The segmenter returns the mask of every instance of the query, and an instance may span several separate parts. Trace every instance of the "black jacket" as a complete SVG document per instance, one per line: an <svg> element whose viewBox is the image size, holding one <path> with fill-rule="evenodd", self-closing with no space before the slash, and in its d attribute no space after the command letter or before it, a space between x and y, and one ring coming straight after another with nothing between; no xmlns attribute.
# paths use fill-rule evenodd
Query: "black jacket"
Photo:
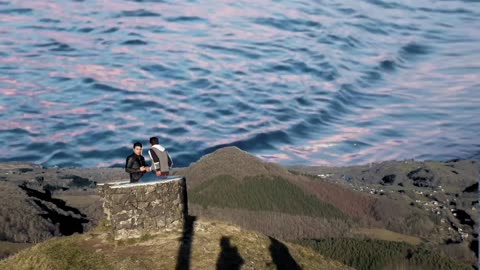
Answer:
<svg viewBox="0 0 480 270"><path fill-rule="evenodd" d="M132 154L128 156L126 160L125 171L130 174L130 182L138 182L140 178L144 175L145 172L140 172L140 167L145 166L147 165L143 156L138 156L134 153L132 153Z"/></svg>

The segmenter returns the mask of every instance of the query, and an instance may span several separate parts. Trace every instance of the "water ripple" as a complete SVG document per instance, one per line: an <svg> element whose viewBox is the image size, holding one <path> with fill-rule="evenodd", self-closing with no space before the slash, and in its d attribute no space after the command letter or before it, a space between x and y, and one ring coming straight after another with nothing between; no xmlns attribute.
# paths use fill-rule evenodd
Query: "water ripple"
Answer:
<svg viewBox="0 0 480 270"><path fill-rule="evenodd" d="M184 166L204 155L224 146L237 146L264 158L286 164L317 164L346 165L393 159L415 158L428 159L480 158L478 135L480 129L479 110L480 38L477 27L480 22L480 7L471 1L438 1L430 0L408 1L385 0L311 1L175 1L156 0L88 1L22 1L0 1L0 141L0 161L28 161L61 166L121 166L134 141L138 140L147 145L149 136L157 136L169 150L178 166Z"/></svg>
<svg viewBox="0 0 480 270"><path fill-rule="evenodd" d="M125 11L121 11L118 15L114 16L115 18L128 17L160 17L161 15L157 13L148 11L143 9L139 9L141 10L133 10Z"/></svg>

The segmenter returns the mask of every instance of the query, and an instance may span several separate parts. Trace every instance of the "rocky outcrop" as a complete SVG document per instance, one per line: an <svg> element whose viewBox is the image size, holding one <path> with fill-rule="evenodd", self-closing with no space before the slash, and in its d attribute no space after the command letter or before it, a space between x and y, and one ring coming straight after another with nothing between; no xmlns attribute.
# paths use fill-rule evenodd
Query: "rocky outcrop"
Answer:
<svg viewBox="0 0 480 270"><path fill-rule="evenodd" d="M183 176L159 181L140 183L117 182L102 184L99 185L99 193L103 199L103 206L106 217L110 224L113 236L115 240L141 237L145 235L153 235L159 232L165 231L182 230L188 212L187 205L186 180Z"/></svg>

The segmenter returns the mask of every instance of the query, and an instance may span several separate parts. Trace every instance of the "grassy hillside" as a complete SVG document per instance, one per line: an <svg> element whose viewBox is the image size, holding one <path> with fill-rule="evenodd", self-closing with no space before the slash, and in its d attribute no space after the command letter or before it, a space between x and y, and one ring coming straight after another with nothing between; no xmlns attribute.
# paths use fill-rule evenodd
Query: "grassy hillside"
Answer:
<svg viewBox="0 0 480 270"><path fill-rule="evenodd" d="M422 243L422 241L420 238L407 235L401 234L384 229L378 228L358 228L353 231L354 235L362 236L373 239L389 241L400 242L404 242L413 245L418 245Z"/></svg>
<svg viewBox="0 0 480 270"><path fill-rule="evenodd" d="M236 147L226 147L217 150L210 154L204 156L184 170L179 171L179 173L184 174L189 181L190 187L193 188L205 181L221 176L230 175L239 180L246 179L261 175L265 175L275 177L281 177L290 180L292 175L288 170L283 167L273 163L268 163Z"/></svg>
<svg viewBox="0 0 480 270"><path fill-rule="evenodd" d="M186 170L189 192L189 199L192 204L202 205L205 209L209 207L285 213L299 216L303 216L351 220L357 223L359 227L382 227L400 233L429 238L434 232L434 223L431 218L422 211L411 206L405 201L373 196L352 190L344 186L328 182L321 179L296 175L274 164L263 162L257 158L237 148L229 147L215 152L201 159ZM302 231L307 231L306 222L298 222L295 229ZM280 234L291 236L286 232ZM292 230L291 227L284 230Z"/></svg>
<svg viewBox="0 0 480 270"><path fill-rule="evenodd" d="M331 239L313 240L303 240L298 243L312 248L321 254L332 259L340 261L359 270L407 269L440 270L471 270L471 266L457 262L439 253L423 247L415 247L406 243L389 241L365 239L345 238L329 238Z"/></svg>
<svg viewBox="0 0 480 270"><path fill-rule="evenodd" d="M241 181L239 181L228 175L218 176L202 183L189 191L189 198L191 202L204 206L210 206L251 210L258 211L271 211L301 215L334 218L347 219L346 215L330 204L321 201L311 194L307 194L298 187L281 177L274 177L272 178L264 176L249 177Z"/></svg>
<svg viewBox="0 0 480 270"><path fill-rule="evenodd" d="M31 246L32 246L32 244L26 243L15 243L4 241L0 241L0 259L10 256L22 250Z"/></svg>
<svg viewBox="0 0 480 270"><path fill-rule="evenodd" d="M189 211L197 216L215 220L222 220L242 227L250 230L254 230L273 237L283 239L288 241L292 241L305 238L312 239L331 237L343 237L350 234L352 227L356 225L349 220L318 217L307 216L267 211L255 211L240 209L224 208L212 207L204 208L198 205L193 204L189 206Z"/></svg>
<svg viewBox="0 0 480 270"><path fill-rule="evenodd" d="M244 230L232 225L217 222L200 220L193 224L191 233L187 234L181 232L163 233L153 236L148 236L138 240L116 241L111 240L106 232L99 229L80 235L52 239L25 250L12 257L0 262L0 269L10 270L23 269L73 270L78 269L200 269L259 269L279 269L278 266L290 269L351 269L336 261L328 259L310 249L294 244L287 243L253 232Z"/></svg>

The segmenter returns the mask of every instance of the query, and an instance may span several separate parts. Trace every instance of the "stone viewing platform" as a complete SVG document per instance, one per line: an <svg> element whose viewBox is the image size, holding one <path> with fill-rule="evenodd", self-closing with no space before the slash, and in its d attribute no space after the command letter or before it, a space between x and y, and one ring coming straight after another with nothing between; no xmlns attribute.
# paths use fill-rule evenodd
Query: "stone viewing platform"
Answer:
<svg viewBox="0 0 480 270"><path fill-rule="evenodd" d="M160 179L154 181L131 183L127 181L121 182L113 182L102 184L98 184L98 192L103 200L103 209L112 231L113 236L115 240L134 238L138 238L144 235L153 235L158 232L182 230L188 213L188 203L186 185L186 179L181 176L171 176Z"/></svg>

